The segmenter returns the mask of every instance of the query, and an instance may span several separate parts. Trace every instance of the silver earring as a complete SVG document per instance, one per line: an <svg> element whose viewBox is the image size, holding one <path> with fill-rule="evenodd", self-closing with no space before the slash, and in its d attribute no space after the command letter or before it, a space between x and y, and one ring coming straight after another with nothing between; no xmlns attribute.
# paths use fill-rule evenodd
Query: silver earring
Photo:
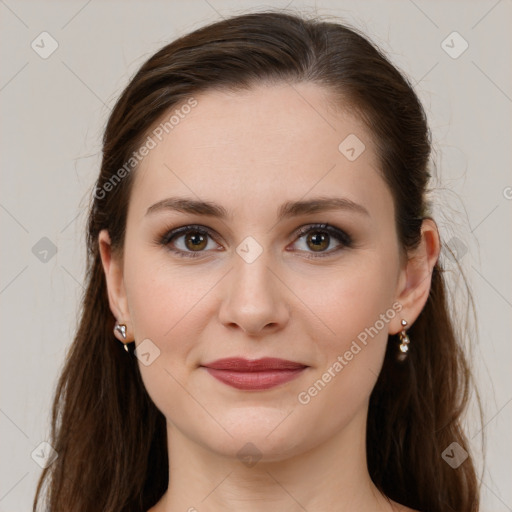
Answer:
<svg viewBox="0 0 512 512"><path fill-rule="evenodd" d="M406 359L409 348L410 340L406 332L407 321L401 320L402 329L399 335L400 343L399 347L398 360L402 361Z"/></svg>
<svg viewBox="0 0 512 512"><path fill-rule="evenodd" d="M117 332L122 336L122 338L126 340L126 325L124 324L119 324L117 321L114 328L114 333ZM125 351L128 352L130 352L126 343L123 343Z"/></svg>

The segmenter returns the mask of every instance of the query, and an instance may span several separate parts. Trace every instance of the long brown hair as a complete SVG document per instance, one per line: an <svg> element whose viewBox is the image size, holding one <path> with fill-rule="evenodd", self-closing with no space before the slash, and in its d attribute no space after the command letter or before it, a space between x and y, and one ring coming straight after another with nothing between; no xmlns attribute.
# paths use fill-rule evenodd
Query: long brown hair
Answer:
<svg viewBox="0 0 512 512"><path fill-rule="evenodd" d="M316 83L333 92L340 105L348 104L367 125L375 141L383 175L394 197L397 233L404 252L418 245L422 220L429 215L425 194L429 179L430 135L424 110L409 82L372 43L356 30L336 22L302 17L291 13L265 12L241 15L210 24L167 45L146 61L130 82L113 108L104 134L102 165L91 202L87 238L88 257L86 280L79 325L57 385L52 411L50 443L59 456L41 475L34 501L34 512L44 493L50 512L146 511L160 499L169 484L165 418L146 393L135 357L130 357L113 337L114 318L110 310L98 245L99 230L108 229L114 250L122 251L133 172L120 173L162 116L200 92L214 88L245 89L258 82ZM431 289L426 305L408 332L415 345L406 361L399 365L391 352L397 351L394 337L390 337L383 367L370 399L367 428L367 463L372 480L387 497L422 512L476 512L479 506L477 478L471 456L455 469L445 462L441 453L454 442L470 452L460 421L468 401L472 376L449 314L443 271L439 261L433 269Z"/></svg>

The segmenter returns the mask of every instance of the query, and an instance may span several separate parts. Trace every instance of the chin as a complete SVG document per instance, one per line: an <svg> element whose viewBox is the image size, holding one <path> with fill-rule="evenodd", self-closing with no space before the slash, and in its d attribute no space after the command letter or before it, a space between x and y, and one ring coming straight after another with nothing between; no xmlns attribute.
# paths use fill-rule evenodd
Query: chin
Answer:
<svg viewBox="0 0 512 512"><path fill-rule="evenodd" d="M244 458L261 460L261 462L272 462L284 460L300 452L308 449L313 437L307 434L304 424L298 425L293 414L285 413L277 408L266 412L262 408L254 407L240 409L236 413L232 411L227 417L222 414L222 425L231 435L227 434L223 429L209 430L200 434L201 439L200 443L212 451L222 456L243 460Z"/></svg>

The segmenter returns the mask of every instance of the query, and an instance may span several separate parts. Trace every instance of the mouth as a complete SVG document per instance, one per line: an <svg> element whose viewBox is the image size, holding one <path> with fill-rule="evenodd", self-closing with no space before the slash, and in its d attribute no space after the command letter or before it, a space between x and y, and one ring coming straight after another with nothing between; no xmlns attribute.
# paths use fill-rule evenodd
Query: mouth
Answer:
<svg viewBox="0 0 512 512"><path fill-rule="evenodd" d="M298 377L309 366L296 362L282 359L270 358L264 358L256 360L249 360L242 358L225 358L201 365L212 376L221 382L232 387L243 390L260 390L269 389L288 382Z"/></svg>

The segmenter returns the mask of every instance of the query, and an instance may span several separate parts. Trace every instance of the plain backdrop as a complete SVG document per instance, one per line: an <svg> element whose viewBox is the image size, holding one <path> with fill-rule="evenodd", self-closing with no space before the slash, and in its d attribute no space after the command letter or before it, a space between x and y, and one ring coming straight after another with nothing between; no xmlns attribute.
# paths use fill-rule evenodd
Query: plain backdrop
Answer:
<svg viewBox="0 0 512 512"><path fill-rule="evenodd" d="M511 351L512 273L511 215L512 203L511 146L512 74L510 65L512 0L470 1L349 1L339 0L308 2L281 0L271 2L208 0L131 2L88 0L61 2L0 0L1 29L0 36L1 167L0 216L2 240L0 286L1 324L1 388L0 421L1 437L0 512L29 511L41 469L34 454L48 437L50 406L55 384L74 332L82 288L85 258L84 239L86 208L99 169L102 131L115 100L140 65L161 46L202 25L230 15L272 7L335 16L364 31L412 81L425 107L433 134L435 173L431 193L445 248L442 257L456 285L455 258L462 264L474 296L478 324L470 323L468 340L474 339L472 366L483 398L485 417L483 428L487 441L487 461L482 477L483 512L512 511L512 488L510 484L512 403ZM468 414L467 429L477 455L481 428L474 413ZM464 310L468 297L460 281L453 302Z"/></svg>

